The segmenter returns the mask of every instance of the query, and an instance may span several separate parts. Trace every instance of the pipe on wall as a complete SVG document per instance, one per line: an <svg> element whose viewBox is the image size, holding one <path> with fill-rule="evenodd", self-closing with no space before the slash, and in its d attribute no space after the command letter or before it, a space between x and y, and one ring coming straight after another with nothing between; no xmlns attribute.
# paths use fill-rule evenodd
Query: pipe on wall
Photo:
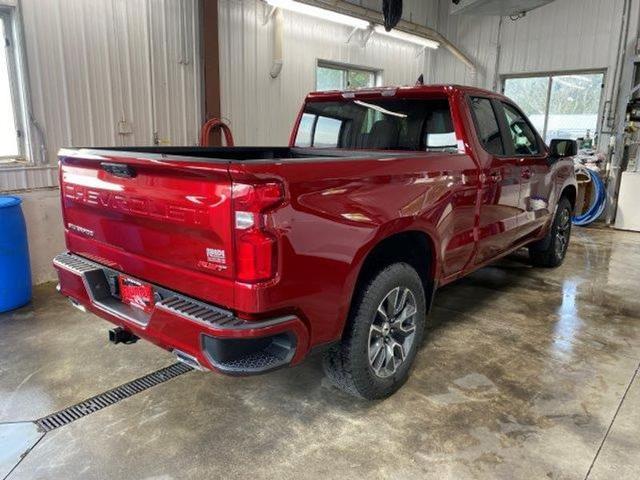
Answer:
<svg viewBox="0 0 640 480"><path fill-rule="evenodd" d="M274 18L273 39L273 60L270 72L271 78L276 79L280 74L283 67L283 38L284 34L283 17L281 9L278 8L273 14Z"/></svg>

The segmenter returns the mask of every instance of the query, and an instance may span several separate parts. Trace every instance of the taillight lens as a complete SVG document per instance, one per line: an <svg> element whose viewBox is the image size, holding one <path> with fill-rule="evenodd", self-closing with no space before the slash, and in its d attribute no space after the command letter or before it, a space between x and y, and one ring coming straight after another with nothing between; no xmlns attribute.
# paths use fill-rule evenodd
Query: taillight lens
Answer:
<svg viewBox="0 0 640 480"><path fill-rule="evenodd" d="M260 184L233 183L233 192L235 243L236 275L239 281L250 283L260 282L268 280L275 276L277 263L277 239L269 230L266 220L268 211L279 205L284 199L284 192L282 184L275 182Z"/></svg>

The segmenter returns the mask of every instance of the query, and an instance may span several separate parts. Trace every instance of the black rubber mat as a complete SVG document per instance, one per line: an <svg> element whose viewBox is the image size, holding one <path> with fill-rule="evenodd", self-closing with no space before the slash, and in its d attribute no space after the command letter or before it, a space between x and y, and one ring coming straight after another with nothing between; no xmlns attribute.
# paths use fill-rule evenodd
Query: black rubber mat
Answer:
<svg viewBox="0 0 640 480"><path fill-rule="evenodd" d="M116 403L157 385L183 374L193 370L193 368L183 363L179 362L119 386L111 390L99 394L93 397L37 420L35 422L42 431L49 432Z"/></svg>

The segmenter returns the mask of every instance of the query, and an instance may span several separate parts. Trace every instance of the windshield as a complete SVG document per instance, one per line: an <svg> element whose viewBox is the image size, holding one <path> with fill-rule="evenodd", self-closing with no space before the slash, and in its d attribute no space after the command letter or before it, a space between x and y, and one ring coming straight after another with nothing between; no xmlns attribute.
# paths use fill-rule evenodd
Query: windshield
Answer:
<svg viewBox="0 0 640 480"><path fill-rule="evenodd" d="M362 100L354 99L340 102L313 102L306 105L298 129L295 142L296 147L397 150L440 151L457 151L457 143L450 113L449 104L446 99L423 100L407 99L388 99Z"/></svg>

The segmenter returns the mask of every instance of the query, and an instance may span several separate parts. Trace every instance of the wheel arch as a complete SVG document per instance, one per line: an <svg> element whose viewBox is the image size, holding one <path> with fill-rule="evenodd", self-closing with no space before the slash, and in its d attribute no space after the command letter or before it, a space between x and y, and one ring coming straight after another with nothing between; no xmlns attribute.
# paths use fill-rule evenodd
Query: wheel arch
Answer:
<svg viewBox="0 0 640 480"><path fill-rule="evenodd" d="M352 314L352 310L358 299L358 295L375 274L392 263L403 262L407 263L415 269L420 277L424 288L427 310L429 311L437 283L437 273L439 266L437 251L437 242L431 234L421 229L411 228L389 234L372 243L363 255L351 289L346 313L341 332L341 337Z"/></svg>
<svg viewBox="0 0 640 480"><path fill-rule="evenodd" d="M560 194L560 198L564 197L568 199L571 204L572 210L575 214L576 203L577 197L577 189L575 185L571 184L564 186Z"/></svg>

